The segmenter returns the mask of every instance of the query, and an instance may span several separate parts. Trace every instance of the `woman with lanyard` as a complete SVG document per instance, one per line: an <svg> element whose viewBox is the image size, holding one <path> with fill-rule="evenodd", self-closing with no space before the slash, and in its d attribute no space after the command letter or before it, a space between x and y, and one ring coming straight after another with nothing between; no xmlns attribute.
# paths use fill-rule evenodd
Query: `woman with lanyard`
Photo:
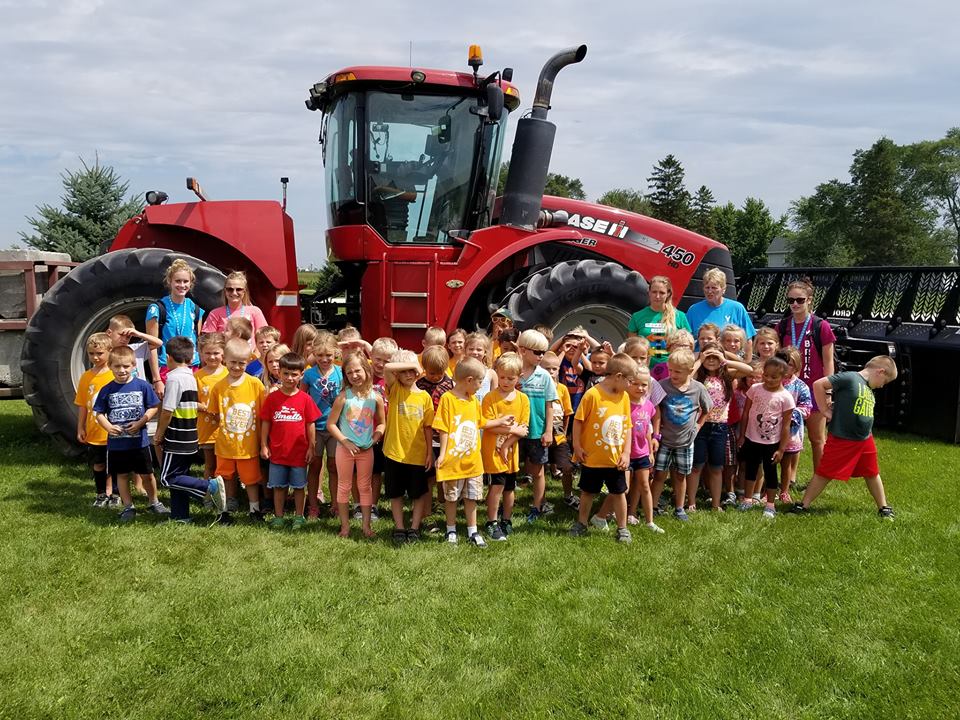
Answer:
<svg viewBox="0 0 960 720"><path fill-rule="evenodd" d="M814 288L807 279L791 282L787 289L787 301L790 315L781 320L777 329L783 346L791 345L799 351L801 359L800 379L810 388L813 397L812 385L816 380L834 374L834 346L836 338L830 323L815 316L811 311ZM813 468L818 468L826 439L826 421L814 398L812 411L806 421L813 454Z"/></svg>
<svg viewBox="0 0 960 720"><path fill-rule="evenodd" d="M225 305L214 309L209 314L202 327L202 332L224 332L229 318L234 315L238 315L249 320L253 327L253 334L250 340L251 350L255 349L255 332L268 324L262 312L257 306L250 304L247 278L245 273L241 271L230 272L226 278L224 286L224 299Z"/></svg>
<svg viewBox="0 0 960 720"><path fill-rule="evenodd" d="M153 387L158 396L162 399L167 373L165 343L175 336L183 336L188 338L194 343L195 351L190 365L195 368L199 365L199 354L196 349L198 333L204 312L187 295L195 283L195 273L185 260L178 258L171 263L165 274L164 281L170 294L149 305L146 314L146 333L160 338L165 344L158 349L152 349L150 356L150 368L154 382ZM163 306L164 322L160 328L161 305Z"/></svg>
<svg viewBox="0 0 960 720"><path fill-rule="evenodd" d="M667 344L670 336L679 329L690 331L691 327L684 312L676 309L672 303L673 289L670 280L664 276L654 276L649 282L648 296L650 304L632 315L628 327L628 337L641 336L647 339L650 345L649 352L649 364L651 373L660 365L666 362L669 354Z"/></svg>

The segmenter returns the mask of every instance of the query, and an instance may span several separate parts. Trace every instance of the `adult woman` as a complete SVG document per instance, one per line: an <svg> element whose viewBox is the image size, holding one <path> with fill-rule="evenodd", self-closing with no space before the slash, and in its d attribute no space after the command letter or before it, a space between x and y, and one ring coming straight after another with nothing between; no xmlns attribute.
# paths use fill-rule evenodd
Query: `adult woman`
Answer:
<svg viewBox="0 0 960 720"><path fill-rule="evenodd" d="M254 335L250 340L251 348L255 348L255 334L258 329L268 324L262 312L257 306L250 304L247 277L243 271L234 271L227 275L224 286L224 299L225 305L212 310L203 325L202 332L224 332L229 317L236 315L247 318L252 323Z"/></svg>
<svg viewBox="0 0 960 720"><path fill-rule="evenodd" d="M752 358L753 338L757 333L746 309L741 303L724 297L727 281L726 273L718 268L711 268L703 274L703 291L705 299L692 305L687 312L687 317L692 327L692 333L696 337L700 326L709 321L721 328L732 323L742 328L746 335L745 358Z"/></svg>
<svg viewBox="0 0 960 720"><path fill-rule="evenodd" d="M787 300L790 316L782 319L777 327L781 346L791 345L799 351L801 359L800 379L810 388L813 398L812 385L817 379L834 374L834 346L836 337L829 323L815 316L811 311L814 288L808 280L804 279L789 283L787 290ZM813 467L817 468L821 459L825 442L826 421L813 399L813 410L805 421L813 453Z"/></svg>
<svg viewBox="0 0 960 720"><path fill-rule="evenodd" d="M654 276L649 282L648 296L650 304L632 315L628 327L628 337L641 336L646 338L650 344L649 363L651 371L658 365L665 363L668 357L667 343L669 336L680 328L692 332L687 316L673 305L673 288L670 280L664 276Z"/></svg>
<svg viewBox="0 0 960 720"><path fill-rule="evenodd" d="M164 277L164 282L170 293L158 301L149 305L147 309L145 321L147 335L159 337L165 344L158 349L152 349L150 356L150 368L154 383L154 389L158 396L162 398L167 374L165 343L176 335L190 338L196 349L198 333L204 312L187 295L194 285L196 278L194 272L187 262L181 258L176 258L169 266ZM195 367L199 365L199 353L195 350L191 366Z"/></svg>

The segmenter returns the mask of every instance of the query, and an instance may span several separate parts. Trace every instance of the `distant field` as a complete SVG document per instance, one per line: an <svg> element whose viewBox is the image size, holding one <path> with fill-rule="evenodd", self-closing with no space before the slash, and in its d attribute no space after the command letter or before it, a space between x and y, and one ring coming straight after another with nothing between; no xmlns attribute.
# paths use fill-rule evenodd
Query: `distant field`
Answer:
<svg viewBox="0 0 960 720"><path fill-rule="evenodd" d="M118 525L115 512L91 508L92 482L83 463L63 459L35 429L24 401L0 401L0 627L0 718L164 718L363 718L459 720L465 718L759 718L910 718L925 719L960 717L960 573L956 570L960 549L960 448L905 435L883 434L878 444L895 523L881 522L862 483L830 486L810 517L780 516L770 525L755 512L697 513L686 526L665 517L663 537L635 530L633 545L620 546L599 530L580 540L566 535L571 518L551 481L548 494L558 513L533 526L519 524L511 539L484 550L427 539L417 546L393 548L388 520L375 523L376 541L338 540L332 520L311 523L303 533L273 532L241 520L233 527L208 527L210 515L197 511L197 525L186 527L143 516L127 527ZM519 492L518 507L527 508L530 491ZM810 475L806 458L799 476Z"/></svg>
<svg viewBox="0 0 960 720"><path fill-rule="evenodd" d="M313 288L320 274L318 271L298 271L298 280L301 287L301 294L313 294Z"/></svg>

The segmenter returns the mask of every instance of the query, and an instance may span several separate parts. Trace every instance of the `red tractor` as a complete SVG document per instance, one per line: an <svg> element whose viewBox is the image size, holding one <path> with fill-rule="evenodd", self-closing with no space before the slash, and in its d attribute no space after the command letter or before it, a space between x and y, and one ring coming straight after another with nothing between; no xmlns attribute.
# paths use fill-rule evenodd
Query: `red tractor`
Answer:
<svg viewBox="0 0 960 720"><path fill-rule="evenodd" d="M51 289L28 326L22 358L24 391L39 426L66 449L75 448L75 382L84 369L86 337L104 328L110 315L123 312L140 321L149 302L164 294L161 279L173 256L183 256L197 271L194 300L207 310L222 304L223 271L245 270L254 301L287 338L303 320L327 326L348 322L360 327L364 337L392 336L404 347L419 348L425 327L486 327L491 310L506 304L520 327L543 322L561 331L581 323L597 337L622 338L630 313L647 304L647 278L662 274L671 277L681 308L702 297L699 279L706 266L725 269L734 288L728 249L712 240L651 218L590 203L543 195L556 127L547 118L555 76L564 66L584 59L586 45L556 53L541 71L530 115L519 119L504 196L495 197L508 114L521 104L510 68L482 77L479 48L470 48L472 73L385 67L349 67L312 86L306 107L322 113L320 137L325 171L329 250L344 279L332 295L344 295L345 303L319 297L301 310L292 220L275 201L205 201L199 187L187 181L201 201L165 204L165 193L148 193L148 208L123 227L108 252L75 268Z"/></svg>

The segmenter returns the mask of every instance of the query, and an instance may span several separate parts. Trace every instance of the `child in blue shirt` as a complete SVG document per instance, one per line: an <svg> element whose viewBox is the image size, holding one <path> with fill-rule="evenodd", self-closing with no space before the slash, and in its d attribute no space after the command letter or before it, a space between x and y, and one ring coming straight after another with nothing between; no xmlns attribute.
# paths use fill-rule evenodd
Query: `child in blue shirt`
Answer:
<svg viewBox="0 0 960 720"><path fill-rule="evenodd" d="M316 364L308 369L304 374L301 386L310 396L320 411L320 415L315 424L316 430L316 454L308 469L307 503L308 507L308 518L315 519L319 517L319 504L322 500L323 492L319 485L325 457L328 475L331 504L336 495L338 478L335 459L337 442L328 431L327 424L332 406L344 386L342 369L333 363L338 348L336 338L331 333L320 331L312 343L312 353Z"/></svg>

